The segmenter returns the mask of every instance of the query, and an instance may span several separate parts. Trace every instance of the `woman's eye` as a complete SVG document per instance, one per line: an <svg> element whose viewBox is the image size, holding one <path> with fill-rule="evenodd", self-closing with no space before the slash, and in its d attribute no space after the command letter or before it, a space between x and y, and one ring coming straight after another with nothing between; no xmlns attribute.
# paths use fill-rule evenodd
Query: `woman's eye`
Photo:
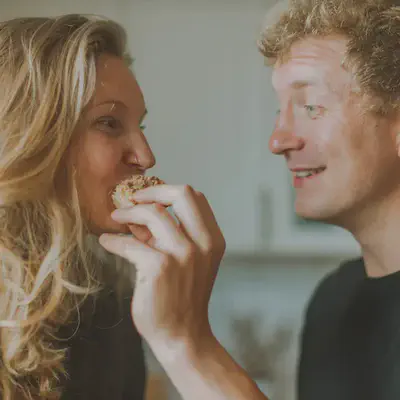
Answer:
<svg viewBox="0 0 400 400"><path fill-rule="evenodd" d="M122 125L119 120L113 117L109 116L105 117L100 118L96 121L96 125L102 130L111 131L117 131L121 129Z"/></svg>
<svg viewBox="0 0 400 400"><path fill-rule="evenodd" d="M143 124L141 125L140 126L140 130L143 132L147 127L147 126Z"/></svg>

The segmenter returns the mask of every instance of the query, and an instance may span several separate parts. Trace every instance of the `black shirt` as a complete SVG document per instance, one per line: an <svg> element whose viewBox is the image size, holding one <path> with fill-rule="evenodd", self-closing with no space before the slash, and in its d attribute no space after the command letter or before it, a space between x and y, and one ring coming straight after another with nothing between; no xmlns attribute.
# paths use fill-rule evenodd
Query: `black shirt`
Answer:
<svg viewBox="0 0 400 400"><path fill-rule="evenodd" d="M78 332L68 342L69 351L67 355L66 368L70 378L64 383L65 389L61 400L144 400L145 380L145 364L142 341L134 326L130 313L130 298L124 299L122 308L119 307L116 295L112 290L105 290L95 302L89 300L85 305ZM62 336L69 337L76 325L64 330Z"/></svg>
<svg viewBox="0 0 400 400"><path fill-rule="evenodd" d="M367 278L362 258L345 263L321 282L314 294L308 307L303 331L298 376L298 386L299 400L400 400L400 271L381 278Z"/></svg>

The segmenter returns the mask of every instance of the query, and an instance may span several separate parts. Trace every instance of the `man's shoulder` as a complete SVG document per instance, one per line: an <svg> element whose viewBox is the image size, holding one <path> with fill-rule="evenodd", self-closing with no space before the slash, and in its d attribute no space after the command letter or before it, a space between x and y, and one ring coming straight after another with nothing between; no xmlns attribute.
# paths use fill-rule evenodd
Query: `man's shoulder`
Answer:
<svg viewBox="0 0 400 400"><path fill-rule="evenodd" d="M365 270L363 258L359 257L342 262L331 274L326 277L326 280L330 280L339 282L343 284L344 282L350 284L357 282L365 278Z"/></svg>
<svg viewBox="0 0 400 400"><path fill-rule="evenodd" d="M364 279L365 275L364 263L362 258L354 258L356 259L347 260L343 262L336 268L322 279L319 284L315 293L320 292L324 292L327 290L334 290L338 288L342 288L342 290L347 287L350 287Z"/></svg>
<svg viewBox="0 0 400 400"><path fill-rule="evenodd" d="M326 310L327 307L334 306L341 302L345 302L354 290L355 287L364 280L365 274L364 263L362 258L354 258L356 259L347 260L343 262L336 268L321 280L314 291L309 302L308 309L308 314L317 312L322 307Z"/></svg>

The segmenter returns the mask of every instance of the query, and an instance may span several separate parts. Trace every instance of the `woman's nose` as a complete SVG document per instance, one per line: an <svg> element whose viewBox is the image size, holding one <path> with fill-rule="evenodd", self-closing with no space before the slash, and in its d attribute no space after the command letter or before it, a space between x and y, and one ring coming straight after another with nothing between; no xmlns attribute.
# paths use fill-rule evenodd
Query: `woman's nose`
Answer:
<svg viewBox="0 0 400 400"><path fill-rule="evenodd" d="M156 162L155 157L147 140L143 133L138 134L140 135L135 134L135 140L131 142L132 149L129 153L129 158L128 162L133 163L139 165L143 169L147 170L155 166Z"/></svg>

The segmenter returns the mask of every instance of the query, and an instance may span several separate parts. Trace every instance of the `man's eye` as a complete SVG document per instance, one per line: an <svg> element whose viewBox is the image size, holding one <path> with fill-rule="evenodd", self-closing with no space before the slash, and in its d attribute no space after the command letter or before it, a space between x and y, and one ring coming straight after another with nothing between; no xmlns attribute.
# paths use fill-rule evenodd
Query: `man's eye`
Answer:
<svg viewBox="0 0 400 400"><path fill-rule="evenodd" d="M119 130L122 126L122 125L119 120L113 117L109 116L105 117L100 118L96 121L96 125L102 130L113 131Z"/></svg>
<svg viewBox="0 0 400 400"><path fill-rule="evenodd" d="M322 115L325 110L322 106L310 105L305 105L304 108L306 109L307 113L310 118L315 119Z"/></svg>

